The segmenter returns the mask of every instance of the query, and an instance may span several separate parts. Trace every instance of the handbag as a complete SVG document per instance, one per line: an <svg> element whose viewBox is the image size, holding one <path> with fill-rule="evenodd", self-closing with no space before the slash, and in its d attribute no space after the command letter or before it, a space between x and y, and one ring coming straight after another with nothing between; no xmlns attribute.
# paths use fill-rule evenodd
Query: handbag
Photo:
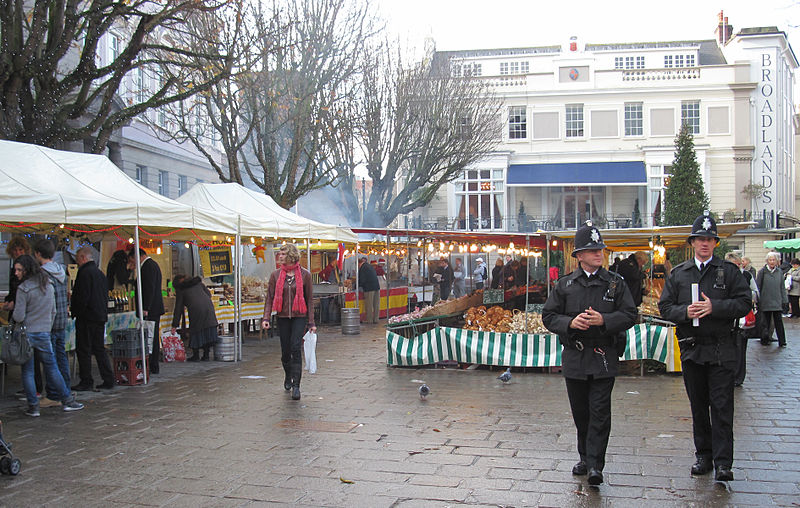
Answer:
<svg viewBox="0 0 800 508"><path fill-rule="evenodd" d="M315 354L317 339L317 333L309 331L303 336L303 343L306 365L309 373L314 374L317 369L316 354Z"/></svg>
<svg viewBox="0 0 800 508"><path fill-rule="evenodd" d="M0 351L0 360L4 363L15 365L22 365L28 362L33 355L33 351L28 340L25 325L21 323L11 323L5 329L3 335L2 349Z"/></svg>

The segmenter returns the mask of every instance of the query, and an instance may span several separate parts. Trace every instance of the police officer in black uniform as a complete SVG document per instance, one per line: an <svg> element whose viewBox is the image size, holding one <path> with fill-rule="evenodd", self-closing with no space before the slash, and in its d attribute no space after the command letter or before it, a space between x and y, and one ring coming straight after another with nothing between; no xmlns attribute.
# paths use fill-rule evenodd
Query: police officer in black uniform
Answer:
<svg viewBox="0 0 800 508"><path fill-rule="evenodd" d="M734 382L737 365L737 349L733 328L736 320L746 315L751 307L751 290L737 265L712 255L719 240L714 219L706 212L694 221L688 241L694 250L694 257L674 268L666 281L659 304L662 318L676 323L681 355L683 377L692 412L696 462L691 468L691 475L704 475L716 467L715 476L716 481L732 481L733 444ZM693 303L692 284L698 284L697 301Z"/></svg>
<svg viewBox="0 0 800 508"><path fill-rule="evenodd" d="M562 367L574 422L577 429L577 444L580 460L572 469L574 475L588 475L588 484L597 486L603 482L603 471L611 424L611 395L618 366L618 357L624 354L626 341L624 332L634 324L637 312L629 290L621 276L602 268L605 246L598 230L588 222L577 230L572 256L579 260L579 267L570 274L559 279L555 287L551 292L543 309L543 322L547 329L557 334L564 349L562 353Z"/></svg>

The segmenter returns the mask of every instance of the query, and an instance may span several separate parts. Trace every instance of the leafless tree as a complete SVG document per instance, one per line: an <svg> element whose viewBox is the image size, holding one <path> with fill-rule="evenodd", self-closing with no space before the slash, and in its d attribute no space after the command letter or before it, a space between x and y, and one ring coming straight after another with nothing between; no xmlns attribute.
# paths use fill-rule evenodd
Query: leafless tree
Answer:
<svg viewBox="0 0 800 508"><path fill-rule="evenodd" d="M0 138L53 146L76 140L93 140L92 152L99 153L104 150L113 131L149 109L192 97L226 76L230 65L228 57L208 45L209 52L200 54L191 49L192 32L184 30L187 18L213 13L229 0L92 0L6 0L0 9L1 43L0 51ZM140 69L150 73L156 68L169 70L152 90L136 90L125 99L119 93L125 76ZM113 32L120 34L120 46L113 58L103 59L98 52L102 38ZM200 79L197 70L206 69L207 80Z"/></svg>
<svg viewBox="0 0 800 508"><path fill-rule="evenodd" d="M448 58L431 58L406 66L397 48L389 44L382 44L368 54L362 67L360 93L350 132L355 142L337 153L341 160L338 165L341 180L338 186L338 203L354 224L360 222L366 227L384 227L396 217L429 203L439 188L457 177L465 168L478 161L495 147L501 135L501 104L486 82L478 78L462 77L452 72ZM363 203L358 195L356 172L361 156L372 184Z"/></svg>
<svg viewBox="0 0 800 508"><path fill-rule="evenodd" d="M263 44L257 61L252 67L256 78L250 81L255 85L242 89L253 130L249 143L242 153L245 170L252 181L284 208L292 207L298 198L314 189L330 184L336 180L337 173L331 161L331 145L337 138L337 131L330 128L343 113L354 96L353 83L358 70L361 50L375 31L369 3L354 0L289 0L269 16L258 17L259 32L276 36L269 44Z"/></svg>

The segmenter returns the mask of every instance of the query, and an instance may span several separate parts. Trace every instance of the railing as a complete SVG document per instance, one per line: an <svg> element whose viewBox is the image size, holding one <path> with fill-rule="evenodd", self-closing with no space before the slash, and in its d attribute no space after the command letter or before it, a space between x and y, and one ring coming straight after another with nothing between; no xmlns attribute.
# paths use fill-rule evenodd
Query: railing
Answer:
<svg viewBox="0 0 800 508"><path fill-rule="evenodd" d="M391 227L402 229L449 231L472 231L533 233L539 231L553 231L575 229L586 219L570 218L528 215L497 217L471 217L467 218L438 216L426 218L421 216L404 215L397 218ZM720 223L755 222L751 229L774 229L780 221L781 226L785 226L787 218L765 211L741 210L742 211L727 210L712 212ZM650 227L660 224L659 217L643 214L636 218L632 215L617 214L606 216L592 216L592 223L602 229L620 229Z"/></svg>

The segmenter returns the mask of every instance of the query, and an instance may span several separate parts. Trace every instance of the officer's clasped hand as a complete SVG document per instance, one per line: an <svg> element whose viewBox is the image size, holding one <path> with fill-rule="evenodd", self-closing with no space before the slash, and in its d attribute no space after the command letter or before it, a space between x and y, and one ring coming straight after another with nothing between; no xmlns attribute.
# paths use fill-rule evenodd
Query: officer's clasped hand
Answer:
<svg viewBox="0 0 800 508"><path fill-rule="evenodd" d="M690 304L687 308L687 317L691 319L700 318L706 317L712 313L712 303L710 299L708 299L705 293L701 292L702 299L697 302Z"/></svg>
<svg viewBox="0 0 800 508"><path fill-rule="evenodd" d="M604 323L603 315L590 307L588 309L574 318L570 323L570 328L582 330L586 330L591 326L602 326Z"/></svg>

